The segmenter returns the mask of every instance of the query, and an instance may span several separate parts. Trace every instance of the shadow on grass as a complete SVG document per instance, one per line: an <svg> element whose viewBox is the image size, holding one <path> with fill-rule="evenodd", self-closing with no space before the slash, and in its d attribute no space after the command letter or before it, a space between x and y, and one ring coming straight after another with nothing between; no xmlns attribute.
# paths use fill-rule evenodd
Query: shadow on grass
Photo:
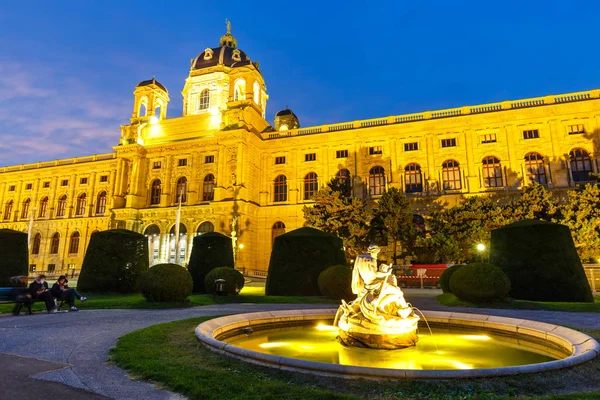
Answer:
<svg viewBox="0 0 600 400"><path fill-rule="evenodd" d="M489 303L474 303L458 299L453 293L445 293L435 297L440 304L451 307L493 308L498 309L539 310L573 312L581 312L600 313L600 295L594 295L594 303L580 303L558 302L543 302L519 300L511 300Z"/></svg>

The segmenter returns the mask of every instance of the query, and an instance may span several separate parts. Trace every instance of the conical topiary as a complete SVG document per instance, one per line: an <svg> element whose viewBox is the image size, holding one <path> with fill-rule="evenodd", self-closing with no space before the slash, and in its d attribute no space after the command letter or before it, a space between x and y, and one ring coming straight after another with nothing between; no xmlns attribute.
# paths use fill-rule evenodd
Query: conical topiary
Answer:
<svg viewBox="0 0 600 400"><path fill-rule="evenodd" d="M0 229L0 287L20 286L20 284L8 281L11 277L28 275L28 235L25 233L8 229Z"/></svg>
<svg viewBox="0 0 600 400"><path fill-rule="evenodd" d="M193 245L188 266L188 270L192 276L194 283L194 293L206 293L205 284L206 275L215 268L224 267L234 267L233 251L231 238L218 232L209 232L198 236L193 239Z"/></svg>

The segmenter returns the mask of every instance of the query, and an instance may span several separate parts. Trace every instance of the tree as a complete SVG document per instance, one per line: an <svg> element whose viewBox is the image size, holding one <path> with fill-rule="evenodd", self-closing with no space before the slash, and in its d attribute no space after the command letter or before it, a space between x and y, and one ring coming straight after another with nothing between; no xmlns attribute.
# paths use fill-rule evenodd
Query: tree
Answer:
<svg viewBox="0 0 600 400"><path fill-rule="evenodd" d="M543 185L533 182L532 184L524 188L518 200L511 203L509 207L512 211L512 220L517 221L528 219L534 219L550 221L554 218L558 210L557 204L551 192L547 190Z"/></svg>

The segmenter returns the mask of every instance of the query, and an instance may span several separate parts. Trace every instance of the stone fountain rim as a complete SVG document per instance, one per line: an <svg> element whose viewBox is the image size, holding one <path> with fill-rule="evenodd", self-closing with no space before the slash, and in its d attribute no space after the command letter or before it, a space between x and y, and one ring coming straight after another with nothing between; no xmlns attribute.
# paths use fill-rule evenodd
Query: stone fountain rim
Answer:
<svg viewBox="0 0 600 400"><path fill-rule="evenodd" d="M198 325L195 330L195 334L201 343L210 350L248 362L277 369L344 378L359 378L375 380L390 379L439 379L476 378L535 373L557 370L578 365L593 359L600 353L600 344L590 336L575 330L556 325L523 319L476 314L435 311L422 311L429 322L450 324L468 327L485 328L528 337L537 340L546 340L564 349L569 356L563 359L541 363L507 367L464 370L408 370L351 366L309 361L272 355L240 348L217 339L230 331L242 328L277 323L333 319L337 309L305 309L301 310L269 311L232 315L212 319Z"/></svg>

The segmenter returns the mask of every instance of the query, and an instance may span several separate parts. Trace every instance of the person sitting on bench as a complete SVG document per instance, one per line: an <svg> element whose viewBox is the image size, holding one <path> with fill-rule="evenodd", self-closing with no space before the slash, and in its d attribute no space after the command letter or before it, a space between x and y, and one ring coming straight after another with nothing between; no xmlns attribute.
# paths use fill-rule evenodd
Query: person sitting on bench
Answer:
<svg viewBox="0 0 600 400"><path fill-rule="evenodd" d="M58 300L68 301L69 306L71 311L79 311L75 306L75 298L79 299L80 301L84 302L88 299L82 296L74 289L70 289L68 286L68 281L65 275L60 275L56 283L54 283L51 289L52 296Z"/></svg>
<svg viewBox="0 0 600 400"><path fill-rule="evenodd" d="M33 300L37 300L45 302L48 313L57 313L53 297L48 288L45 275L41 274L29 285L30 293Z"/></svg>

